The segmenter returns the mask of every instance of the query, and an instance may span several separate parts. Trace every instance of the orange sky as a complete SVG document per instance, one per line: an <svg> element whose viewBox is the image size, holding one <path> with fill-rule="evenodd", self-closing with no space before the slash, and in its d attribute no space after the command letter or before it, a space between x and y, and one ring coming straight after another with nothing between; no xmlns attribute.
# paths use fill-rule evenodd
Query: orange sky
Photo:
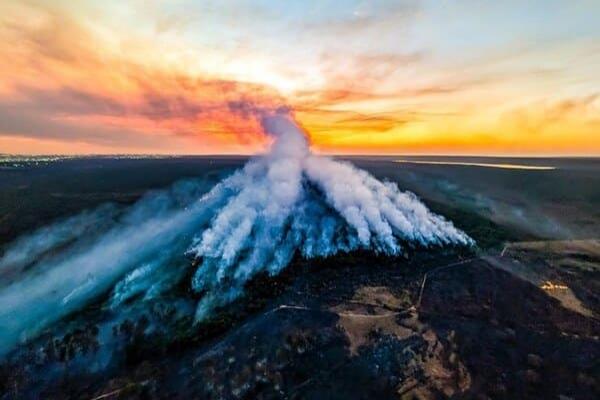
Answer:
<svg viewBox="0 0 600 400"><path fill-rule="evenodd" d="M13 1L0 4L0 122L0 153L39 154L141 153L164 154L246 154L264 150L270 141L262 134L256 111L285 106L309 132L314 149L324 153L535 155L600 155L600 40L594 27L585 28L588 13L596 9L543 10L545 19L532 21L508 20L505 29L480 23L500 11L482 6L477 19L460 9L439 9L427 2L403 2L414 6L390 8L389 2L367 8L364 2L349 2L344 10L291 1L287 9L260 9L261 2L235 1L223 8L218 1L206 9L184 1L172 9L158 2L108 2L104 7L95 2L39 1ZM466 15L462 24L437 25L436 18L453 18L454 14ZM554 18L563 18L568 27L553 29ZM569 17L578 28L569 30ZM593 3L580 3L593 8Z"/></svg>

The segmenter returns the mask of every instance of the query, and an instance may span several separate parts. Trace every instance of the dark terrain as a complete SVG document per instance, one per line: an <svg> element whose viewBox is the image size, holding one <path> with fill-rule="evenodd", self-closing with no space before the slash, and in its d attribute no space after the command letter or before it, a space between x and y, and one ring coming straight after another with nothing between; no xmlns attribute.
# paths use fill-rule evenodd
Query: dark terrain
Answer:
<svg viewBox="0 0 600 400"><path fill-rule="evenodd" d="M594 399L600 397L600 241L600 160L525 160L518 163L551 163L559 168L551 171L506 170L458 166L396 164L389 158L352 158L357 165L415 192L431 209L446 216L478 242L475 248L408 248L406 257L392 258L361 252L314 260L297 259L278 277L259 276L249 283L246 297L218 313L212 320L194 326L187 310L193 307L197 295L191 292L188 279L184 279L175 291L122 317L113 316L102 299L7 355L0 367L0 398L88 399L141 398L187 398L229 399L290 398L297 399L471 398ZM161 159L73 159L30 165L0 164L0 245L38 227L108 201L126 206L144 193L184 178L199 177L209 187L244 162L245 158L189 158Z"/></svg>

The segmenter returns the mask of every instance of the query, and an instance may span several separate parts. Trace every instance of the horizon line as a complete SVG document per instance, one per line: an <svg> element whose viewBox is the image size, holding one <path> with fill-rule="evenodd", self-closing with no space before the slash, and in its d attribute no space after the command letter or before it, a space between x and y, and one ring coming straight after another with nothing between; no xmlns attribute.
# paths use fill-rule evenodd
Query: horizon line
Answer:
<svg viewBox="0 0 600 400"><path fill-rule="evenodd" d="M248 154L238 153L192 154L166 154L144 153L92 153L70 154L51 153L43 154L26 154L0 153L0 162L2 158L17 157L29 157L33 158L48 157L73 158L108 158L112 157L143 158L176 158L199 157L253 157L263 155L267 153L252 153ZM318 153L321 155L331 157L428 157L483 158L527 158L531 159L552 158L568 158L591 159L600 158L600 154L593 154L587 155L575 154L571 155L555 154L534 155L526 154L515 155L505 154L384 154L358 154L352 153L348 154L338 153Z"/></svg>
<svg viewBox="0 0 600 400"><path fill-rule="evenodd" d="M62 157L69 158L116 157L162 158L189 157L250 157L263 155L268 153L212 153L208 154L178 153L81 153L77 154L61 153L4 153L0 152L0 158L7 157ZM420 153L325 153L315 152L320 155L338 157L366 157L370 156L379 157L471 157L494 158L600 158L600 154L505 154L476 154Z"/></svg>

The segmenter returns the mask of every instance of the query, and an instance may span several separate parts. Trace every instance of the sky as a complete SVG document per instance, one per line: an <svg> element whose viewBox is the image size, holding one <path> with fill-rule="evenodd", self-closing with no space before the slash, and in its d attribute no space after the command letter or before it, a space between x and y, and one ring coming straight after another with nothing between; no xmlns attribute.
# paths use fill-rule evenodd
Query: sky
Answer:
<svg viewBox="0 0 600 400"><path fill-rule="evenodd" d="M308 133L314 152L337 154L561 155L600 156L600 2L595 0L554 1L414 0L385 1L233 0L117 1L3 0L0 7L0 153L23 154L250 154L264 151L271 141L262 131L258 115L266 110L287 109Z"/></svg>

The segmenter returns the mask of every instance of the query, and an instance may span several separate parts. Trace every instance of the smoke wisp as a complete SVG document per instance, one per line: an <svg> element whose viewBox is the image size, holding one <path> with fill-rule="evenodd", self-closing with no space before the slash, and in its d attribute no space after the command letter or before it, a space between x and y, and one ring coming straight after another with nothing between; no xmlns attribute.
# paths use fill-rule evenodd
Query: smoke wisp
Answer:
<svg viewBox="0 0 600 400"><path fill-rule="evenodd" d="M189 265L189 255L200 261L191 283L193 289L202 294L196 313L196 320L204 320L218 307L223 306L239 297L249 279L262 271L274 275L283 269L298 251L305 258L334 255L338 252L364 248L391 255L402 253L402 243L417 243L423 246L453 244L470 245L471 239L442 217L431 213L415 195L400 190L395 183L381 181L347 163L312 154L305 134L287 110L257 111L263 130L273 138L270 153L252 160L204 194L197 184L178 185L168 191L150 194L119 216L110 206L82 214L18 240L0 258L0 354L6 352L18 342L29 338L51 323L80 308L104 293L110 293L109 307L116 308L132 298L153 299L181 279Z"/></svg>

